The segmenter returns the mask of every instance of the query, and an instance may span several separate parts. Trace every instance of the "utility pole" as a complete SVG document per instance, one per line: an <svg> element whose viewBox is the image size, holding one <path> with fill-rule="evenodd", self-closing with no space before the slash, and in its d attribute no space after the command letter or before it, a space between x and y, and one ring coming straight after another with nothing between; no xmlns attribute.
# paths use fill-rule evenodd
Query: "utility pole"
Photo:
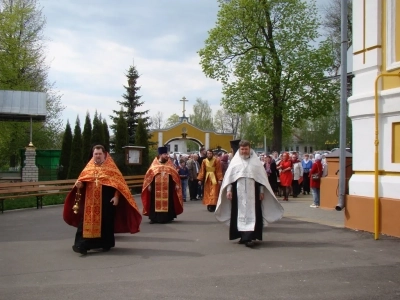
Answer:
<svg viewBox="0 0 400 300"><path fill-rule="evenodd" d="M340 139L339 143L340 147L339 162L339 188L338 203L335 209L340 212L345 206L345 199L346 177L346 129L347 107L347 52L348 48L347 23L348 13L347 0L341 0L341 79L340 84L341 88L340 109Z"/></svg>

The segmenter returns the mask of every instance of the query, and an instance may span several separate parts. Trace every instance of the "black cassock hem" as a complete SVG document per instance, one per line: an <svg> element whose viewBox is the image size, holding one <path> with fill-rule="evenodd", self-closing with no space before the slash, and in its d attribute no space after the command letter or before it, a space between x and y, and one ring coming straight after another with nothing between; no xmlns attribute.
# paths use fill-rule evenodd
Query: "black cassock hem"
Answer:
<svg viewBox="0 0 400 300"><path fill-rule="evenodd" d="M101 238L83 238L83 218L78 226L76 234L74 245L82 249L88 250L95 249L107 249L111 248L115 246L114 227L115 207L110 201L114 195L115 189L109 186L103 185L102 188L102 213L101 234Z"/></svg>
<svg viewBox="0 0 400 300"><path fill-rule="evenodd" d="M177 217L175 211L173 193L174 193L175 185L171 175L169 175L168 199L168 212L155 212L155 181L153 180L151 184L151 190L150 207L149 218L152 222L157 223L168 223L172 221Z"/></svg>
<svg viewBox="0 0 400 300"><path fill-rule="evenodd" d="M237 181L232 184L232 206L231 213L230 226L229 239L234 240L239 238L243 241L262 240L263 221L262 214L261 202L259 199L260 195L259 191L260 187L259 183L255 182L255 199L256 199L255 203L256 221L254 231L238 231L237 224L238 207L237 188Z"/></svg>

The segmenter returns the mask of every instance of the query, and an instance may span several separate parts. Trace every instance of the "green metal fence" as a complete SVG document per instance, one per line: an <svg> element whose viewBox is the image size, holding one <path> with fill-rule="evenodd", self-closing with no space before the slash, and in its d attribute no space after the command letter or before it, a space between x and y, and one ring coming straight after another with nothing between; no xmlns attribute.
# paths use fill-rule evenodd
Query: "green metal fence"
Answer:
<svg viewBox="0 0 400 300"><path fill-rule="evenodd" d="M59 171L59 163L61 152L61 150L36 150L36 154L35 163L39 170L38 179L40 181L44 181L57 180L57 176ZM25 156L25 149L21 149L20 152L22 164L21 168L25 167L24 166Z"/></svg>

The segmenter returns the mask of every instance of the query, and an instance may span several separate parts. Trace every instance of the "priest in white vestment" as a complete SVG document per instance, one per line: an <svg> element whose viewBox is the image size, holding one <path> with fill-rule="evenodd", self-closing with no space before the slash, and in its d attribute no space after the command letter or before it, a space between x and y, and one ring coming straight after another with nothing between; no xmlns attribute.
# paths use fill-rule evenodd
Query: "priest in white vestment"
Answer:
<svg viewBox="0 0 400 300"><path fill-rule="evenodd" d="M244 244L248 247L252 247L255 240L262 240L262 231L265 226L282 218L284 210L276 198L270 186L266 172L259 160L255 152L251 149L248 141L242 140L239 144L239 149L234 156L230 163L223 180L220 191L215 214L218 221L226 223L230 226L229 240L240 239L239 244Z"/></svg>

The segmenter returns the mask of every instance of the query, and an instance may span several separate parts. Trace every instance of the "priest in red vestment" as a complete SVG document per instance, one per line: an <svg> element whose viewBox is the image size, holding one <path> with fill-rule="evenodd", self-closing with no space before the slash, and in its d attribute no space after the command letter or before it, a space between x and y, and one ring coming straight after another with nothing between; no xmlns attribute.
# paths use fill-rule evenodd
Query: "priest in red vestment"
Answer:
<svg viewBox="0 0 400 300"><path fill-rule="evenodd" d="M140 225L142 217L139 211L135 201L121 173L110 156L102 145L97 145L93 147L93 156L79 176L71 192L67 195L64 206L63 217L66 223L77 228L73 250L78 253L86 254L88 250L95 249L102 249L106 251L115 246L115 242L114 233L136 233L140 231ZM80 199L78 204L79 208L76 214L73 210L73 207L80 193Z"/></svg>
<svg viewBox="0 0 400 300"><path fill-rule="evenodd" d="M167 147L158 147L158 155L154 160L146 173L141 195L143 206L143 215L148 216L150 220L150 224L159 223L168 223L170 222L183 212L183 203L180 177L176 169L169 159Z"/></svg>

